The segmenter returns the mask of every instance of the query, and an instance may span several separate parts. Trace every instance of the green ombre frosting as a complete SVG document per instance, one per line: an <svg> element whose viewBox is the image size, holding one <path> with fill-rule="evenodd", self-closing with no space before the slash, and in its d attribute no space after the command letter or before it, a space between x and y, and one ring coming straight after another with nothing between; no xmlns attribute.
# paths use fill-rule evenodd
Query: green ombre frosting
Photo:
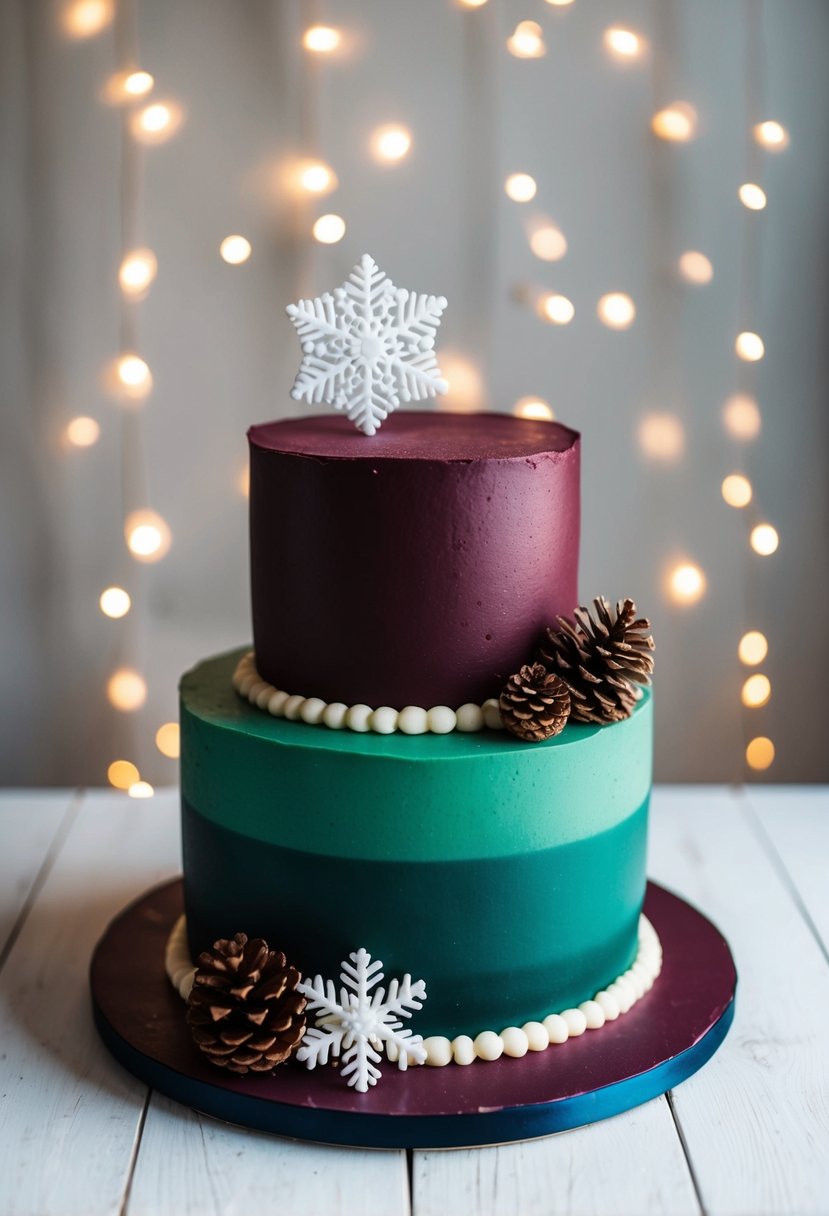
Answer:
<svg viewBox="0 0 829 1216"><path fill-rule="evenodd" d="M569 724L559 736L540 744L523 744L500 732L415 736L358 734L272 718L240 698L230 685L239 651L199 664L181 684L182 776L185 889L191 950L240 931L263 936L305 972L338 978L341 959L361 945L384 962L387 976L407 972L426 981L429 997L416 1026L422 1034L469 1034L535 1019L588 998L628 967L635 952L637 921L644 893L647 810L651 776L652 700L647 692L629 720L602 728Z"/></svg>

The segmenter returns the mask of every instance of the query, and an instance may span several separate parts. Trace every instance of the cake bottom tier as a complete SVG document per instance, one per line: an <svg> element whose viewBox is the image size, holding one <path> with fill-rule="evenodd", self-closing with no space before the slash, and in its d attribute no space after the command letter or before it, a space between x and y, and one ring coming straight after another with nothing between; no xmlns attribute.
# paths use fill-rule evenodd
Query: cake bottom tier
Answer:
<svg viewBox="0 0 829 1216"><path fill-rule="evenodd" d="M569 724L557 738L532 746L497 732L418 737L365 735L271 718L239 698L230 685L236 653L203 663L182 681L182 818L186 915L193 958L216 939L242 931L284 951L303 974L338 979L341 961L360 946L383 961L386 976L425 979L428 999L416 1018L419 1034L451 1037L521 1024L587 1000L629 966L636 952L638 920L645 889L645 861L651 762L651 700L646 694L629 720L602 728Z"/></svg>

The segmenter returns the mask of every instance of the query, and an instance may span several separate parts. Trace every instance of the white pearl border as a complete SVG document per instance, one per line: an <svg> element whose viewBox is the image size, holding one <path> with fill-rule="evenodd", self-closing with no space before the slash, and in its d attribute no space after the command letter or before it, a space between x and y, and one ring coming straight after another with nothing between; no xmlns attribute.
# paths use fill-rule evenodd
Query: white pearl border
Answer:
<svg viewBox="0 0 829 1216"><path fill-rule="evenodd" d="M643 913L639 918L637 955L631 967L589 1000L582 1002L579 1006L546 1016L541 1022L531 1021L520 1027L510 1026L498 1033L489 1030L483 1031L473 1038L464 1034L451 1040L442 1036L430 1036L423 1041L427 1066L442 1067L449 1064L468 1065L475 1060L494 1061L503 1056L519 1058L531 1051L539 1051L581 1035L587 1030L594 1030L626 1013L650 990L661 971L663 953L658 936L650 921ZM196 971L189 954L185 918L182 914L169 936L165 954L165 968L169 979L184 1000L188 998Z"/></svg>
<svg viewBox="0 0 829 1216"><path fill-rule="evenodd" d="M457 730L467 734L484 729L503 730L498 699L492 698L479 705L469 702L454 710L447 706L436 706L427 709L410 705L399 711L385 705L375 709L363 704L348 706L339 702L328 703L317 697L307 698L280 690L263 679L256 668L254 652L250 651L239 660L233 676L233 685L240 696L273 716L302 721L310 725L324 725L334 730L347 729L360 733L370 732L387 735L397 732L413 735L427 733L446 734Z"/></svg>

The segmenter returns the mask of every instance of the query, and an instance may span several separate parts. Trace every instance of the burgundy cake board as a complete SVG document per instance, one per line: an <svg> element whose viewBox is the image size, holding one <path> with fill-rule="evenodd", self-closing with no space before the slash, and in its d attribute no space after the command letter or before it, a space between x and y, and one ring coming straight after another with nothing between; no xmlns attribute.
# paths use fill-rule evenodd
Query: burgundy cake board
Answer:
<svg viewBox="0 0 829 1216"><path fill-rule="evenodd" d="M663 970L651 991L616 1022L526 1057L440 1068L416 1067L402 1073L386 1061L380 1083L367 1094L356 1093L341 1080L335 1067L308 1069L292 1060L267 1078L228 1075L207 1063L192 1041L184 1017L184 1004L167 979L163 963L167 938L182 909L182 880L174 880L147 892L112 921L95 950L90 968L95 1023L107 1047L119 1062L142 1081L179 1102L227 1122L303 1140L375 1148L447 1148L490 1144L536 1138L610 1117L667 1091L698 1070L720 1045L733 1019L736 972L728 944L713 924L681 898L649 882L644 907L665 948Z"/></svg>

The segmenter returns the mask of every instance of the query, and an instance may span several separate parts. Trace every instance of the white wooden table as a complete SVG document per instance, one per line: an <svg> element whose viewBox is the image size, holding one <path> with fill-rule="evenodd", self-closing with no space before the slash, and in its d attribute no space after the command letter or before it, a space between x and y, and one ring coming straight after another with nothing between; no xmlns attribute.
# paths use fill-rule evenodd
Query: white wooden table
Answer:
<svg viewBox="0 0 829 1216"><path fill-rule="evenodd" d="M177 793L171 790L142 803L110 792L10 793L0 796L0 1215L5 1216L178 1216L222 1213L420 1216L580 1214L759 1216L829 1212L829 792L813 788L657 788L653 805L650 874L696 903L717 922L732 943L740 978L735 1022L722 1049L703 1070L670 1094L617 1118L544 1140L505 1147L444 1152L373 1152L307 1145L236 1129L197 1115L148 1090L111 1060L93 1029L86 968L94 945L109 919L132 897L179 870Z"/></svg>

